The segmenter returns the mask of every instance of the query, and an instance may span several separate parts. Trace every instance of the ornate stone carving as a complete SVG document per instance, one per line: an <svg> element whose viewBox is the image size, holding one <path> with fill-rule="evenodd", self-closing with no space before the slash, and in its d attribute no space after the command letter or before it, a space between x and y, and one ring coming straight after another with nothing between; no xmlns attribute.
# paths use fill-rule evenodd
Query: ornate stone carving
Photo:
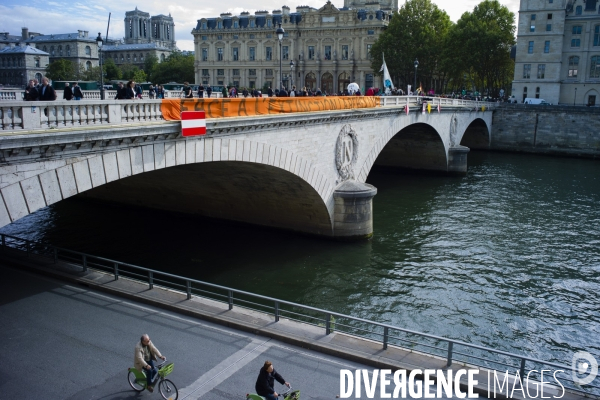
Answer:
<svg viewBox="0 0 600 400"><path fill-rule="evenodd" d="M338 136L336 144L336 166L342 181L345 181L351 179L355 179L354 172L354 167L358 158L358 140L356 132L352 128L350 124L346 124L342 128Z"/></svg>

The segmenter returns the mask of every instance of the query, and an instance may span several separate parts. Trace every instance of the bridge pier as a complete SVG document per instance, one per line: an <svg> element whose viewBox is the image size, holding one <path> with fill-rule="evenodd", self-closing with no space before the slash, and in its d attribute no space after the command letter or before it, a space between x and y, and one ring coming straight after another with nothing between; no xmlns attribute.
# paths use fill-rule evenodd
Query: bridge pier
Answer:
<svg viewBox="0 0 600 400"><path fill-rule="evenodd" d="M448 150L448 173L450 174L463 175L467 173L467 154L471 150L467 147L459 145L452 146Z"/></svg>
<svg viewBox="0 0 600 400"><path fill-rule="evenodd" d="M371 185L351 180L348 180L341 184L333 193L334 201L334 225L333 234L335 239L350 240L356 240L367 239L373 236L373 221L372 202L373 198L377 193L377 189Z"/></svg>

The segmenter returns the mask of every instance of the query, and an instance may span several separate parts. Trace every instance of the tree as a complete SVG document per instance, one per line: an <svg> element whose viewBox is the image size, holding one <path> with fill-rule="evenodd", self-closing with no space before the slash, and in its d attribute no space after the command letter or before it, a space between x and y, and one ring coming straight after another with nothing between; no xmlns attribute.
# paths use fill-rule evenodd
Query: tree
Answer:
<svg viewBox="0 0 600 400"><path fill-rule="evenodd" d="M105 58L103 62L103 67L105 72L106 80L108 81L121 79L122 75L122 74L121 70L117 67L112 58Z"/></svg>
<svg viewBox="0 0 600 400"><path fill-rule="evenodd" d="M471 13L467 12L463 14L458 22L450 31L446 39L444 65L448 70L454 80L462 80L465 74L471 77L476 87L482 92L486 92L490 95L497 96L499 89L510 83L514 69L514 63L510 58L510 51L515 42L514 36L515 30L515 16L506 6L502 6L497 0L485 0L477 5Z"/></svg>
<svg viewBox="0 0 600 400"><path fill-rule="evenodd" d="M434 78L444 80L444 74L441 60L445 37L452 26L452 22L446 12L440 9L429 0L407 0L398 12L394 14L388 26L373 45L371 49L372 60L371 64L373 71L379 71L382 64L382 56L385 55L385 61L393 81L399 86L404 87L409 84L414 84L414 62L417 58L419 62L417 87L422 84L425 90L434 86Z"/></svg>
<svg viewBox="0 0 600 400"><path fill-rule="evenodd" d="M147 77L145 71L141 70L136 70L132 78L135 82L139 83L143 82L147 82Z"/></svg>
<svg viewBox="0 0 600 400"><path fill-rule="evenodd" d="M71 80L75 80L76 76L76 71L73 62L65 59L59 59L49 64L46 68L46 75L49 79L59 81Z"/></svg>
<svg viewBox="0 0 600 400"><path fill-rule="evenodd" d="M88 69L82 64L80 64L77 72L75 75L75 79L81 81L100 81L100 68L99 66Z"/></svg>
<svg viewBox="0 0 600 400"><path fill-rule="evenodd" d="M158 59L156 55L152 54L149 54L144 61L144 65L143 69L146 74L148 77L148 81L153 82L153 77L152 75L155 67L158 63Z"/></svg>
<svg viewBox="0 0 600 400"><path fill-rule="evenodd" d="M159 84L162 84L170 82L182 82L186 81L191 82L195 82L194 73L194 57L192 54L184 55L180 52L174 52L164 61L156 65L155 66L152 72L152 81Z"/></svg>
<svg viewBox="0 0 600 400"><path fill-rule="evenodd" d="M129 64L124 64L120 66L120 69L122 74L122 78L125 80L132 80L135 74L139 69L138 67L132 64L128 63Z"/></svg>

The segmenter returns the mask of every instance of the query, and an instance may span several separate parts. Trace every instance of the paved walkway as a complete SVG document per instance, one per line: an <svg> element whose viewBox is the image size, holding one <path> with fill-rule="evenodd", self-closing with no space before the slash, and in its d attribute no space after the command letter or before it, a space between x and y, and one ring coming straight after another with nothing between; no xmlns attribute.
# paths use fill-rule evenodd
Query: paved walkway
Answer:
<svg viewBox="0 0 600 400"><path fill-rule="evenodd" d="M243 309L228 310L226 304L195 298L187 300L185 295L158 288L148 290L147 285L124 279L115 280L109 275L91 271L82 274L63 262L56 265L45 259L35 257L27 258L14 250L0 251L0 312L2 323L0 327L0 398L63 399L125 399L137 397L126 382L127 368L133 363L133 348L141 333L148 333L162 353L176 363L172 379L180 389L180 399L244 399L245 393L253 391L257 371L266 359L273 361L276 368L296 388L302 390L302 399L334 399L340 392L340 369L445 369L445 361L391 347L383 351L381 344L336 333L325 335L324 329L282 319L276 324L271 316ZM563 400L578 399L582 397L567 393ZM463 365L453 365L452 369L460 369ZM151 396L148 392L143 392L141 397ZM544 395L553 395L549 388Z"/></svg>

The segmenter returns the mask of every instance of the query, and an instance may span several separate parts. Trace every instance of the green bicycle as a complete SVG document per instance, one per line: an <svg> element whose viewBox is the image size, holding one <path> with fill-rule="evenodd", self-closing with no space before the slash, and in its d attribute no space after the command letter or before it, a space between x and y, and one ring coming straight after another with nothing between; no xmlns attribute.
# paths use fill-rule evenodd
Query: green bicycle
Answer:
<svg viewBox="0 0 600 400"><path fill-rule="evenodd" d="M158 388L161 395L165 400L177 400L178 396L178 390L171 380L164 378L173 371L174 364L170 363L165 365L166 359L164 361L156 366L158 372L154 380L155 383L158 379ZM134 368L128 368L128 381L131 387L137 392L141 392L146 389L147 384L147 380L145 372L141 372Z"/></svg>
<svg viewBox="0 0 600 400"><path fill-rule="evenodd" d="M285 400L299 400L300 398L300 392L301 391L297 390L292 391L292 387L290 386L287 391L286 391L282 393L278 393L278 398L279 396L281 397ZM246 394L246 400L265 400L265 397L259 395L254 393L248 393L250 394Z"/></svg>

